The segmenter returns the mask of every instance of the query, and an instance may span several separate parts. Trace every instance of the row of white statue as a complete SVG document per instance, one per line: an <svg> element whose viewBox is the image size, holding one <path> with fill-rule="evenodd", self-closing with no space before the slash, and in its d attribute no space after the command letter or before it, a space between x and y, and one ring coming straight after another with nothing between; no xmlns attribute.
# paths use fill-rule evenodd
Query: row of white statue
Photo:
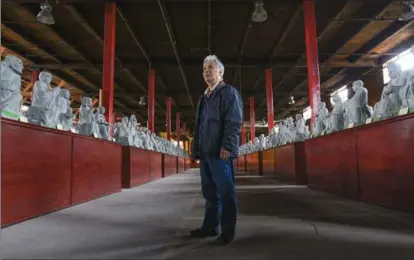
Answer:
<svg viewBox="0 0 414 260"><path fill-rule="evenodd" d="M296 115L296 122L290 117L280 122L278 131L274 128L268 136L261 135L259 138L255 138L254 142L250 141L246 144L240 146L239 154L243 155L267 149L273 148L290 143L303 141L309 138L331 133L356 126L358 126L393 117L410 113L414 113L414 69L403 71L399 65L395 63L391 63L387 66L390 80L383 88L380 101L376 103L374 107L368 106L368 92L361 80L353 81L352 88L355 93L351 98L344 102L338 94L332 97L333 108L330 113L326 107L326 103L320 102L311 134L301 114Z"/></svg>
<svg viewBox="0 0 414 260"><path fill-rule="evenodd" d="M116 141L123 145L139 147L140 148L177 156L186 156L186 152L182 149L171 142L167 140L157 136L144 127L140 127L134 114L128 120L128 117L124 117L121 122L115 124L113 138L110 137L110 125L105 118L105 107L100 107L95 111L92 104L92 99L88 97L82 97L79 113L79 121L75 126L74 121L74 115L70 103L70 92L66 89L59 87L51 88L52 78L52 74L46 71L41 72L38 79L33 86L31 106L25 111L21 111L23 96L21 92L21 77L24 67L22 60L15 56L7 55L1 63L0 107L2 117L17 120L36 125L53 128L102 139Z"/></svg>

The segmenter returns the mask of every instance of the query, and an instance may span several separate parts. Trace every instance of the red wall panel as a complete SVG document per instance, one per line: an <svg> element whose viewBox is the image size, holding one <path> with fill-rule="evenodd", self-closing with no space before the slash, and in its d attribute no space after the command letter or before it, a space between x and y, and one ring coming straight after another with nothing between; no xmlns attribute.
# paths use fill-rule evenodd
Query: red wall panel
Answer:
<svg viewBox="0 0 414 260"><path fill-rule="evenodd" d="M106 141L83 136L75 135L73 138L73 150L72 173L72 204L76 204L94 199L117 192L121 191L122 167L122 157L121 146L116 143Z"/></svg>
<svg viewBox="0 0 414 260"><path fill-rule="evenodd" d="M3 119L2 120L1 172L2 198L1 196L2 216L2 225L7 225L22 221L39 215L47 213L66 207L70 206L71 157L71 152L72 136L61 131L40 127L33 126Z"/></svg>
<svg viewBox="0 0 414 260"><path fill-rule="evenodd" d="M305 141L306 161L308 180L308 186L317 189L350 198L357 199L359 195L358 182L357 148L356 137L356 133L355 129L350 129Z"/></svg>
<svg viewBox="0 0 414 260"><path fill-rule="evenodd" d="M262 159L263 171L263 175L274 175L275 171L275 150L273 149L269 149L262 152Z"/></svg>
<svg viewBox="0 0 414 260"><path fill-rule="evenodd" d="M306 161L304 143L299 141L298 143L294 143L285 145L274 149L274 172L276 177L284 181L292 182L298 185L307 185Z"/></svg>
<svg viewBox="0 0 414 260"><path fill-rule="evenodd" d="M255 152L257 153L248 154L247 157L247 171L252 174L260 174L259 161L259 152Z"/></svg>
<svg viewBox="0 0 414 260"><path fill-rule="evenodd" d="M163 156L163 169L164 177L167 177L172 175L176 173L176 157L171 155L165 154Z"/></svg>
<svg viewBox="0 0 414 260"><path fill-rule="evenodd" d="M246 164L246 157L248 156L244 155L243 156L239 156L238 159L238 171L243 171L243 172L247 171Z"/></svg>
<svg viewBox="0 0 414 260"><path fill-rule="evenodd" d="M365 126L359 130L357 135L358 145L358 155L361 195L361 200L383 206L414 213L414 205L411 199L414 197L414 157L412 153L412 149L414 144L414 115L383 121Z"/></svg>
<svg viewBox="0 0 414 260"><path fill-rule="evenodd" d="M142 184L144 184L150 181L149 163L149 152L150 151L134 147L124 146L122 148L122 188L130 188Z"/></svg>
<svg viewBox="0 0 414 260"><path fill-rule="evenodd" d="M177 173L181 173L184 172L184 157L182 157L178 156L177 159Z"/></svg>
<svg viewBox="0 0 414 260"><path fill-rule="evenodd" d="M150 179L151 181L161 179L163 170L162 167L162 154L158 152L153 151L149 151L149 155L150 173Z"/></svg>

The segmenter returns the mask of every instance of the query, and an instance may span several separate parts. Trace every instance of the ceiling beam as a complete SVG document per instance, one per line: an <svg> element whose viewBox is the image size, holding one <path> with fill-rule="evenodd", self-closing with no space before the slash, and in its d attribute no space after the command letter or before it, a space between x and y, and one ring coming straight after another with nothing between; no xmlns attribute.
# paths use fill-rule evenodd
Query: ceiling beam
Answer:
<svg viewBox="0 0 414 260"><path fill-rule="evenodd" d="M158 4L168 33L173 50L177 61L177 64L181 73L181 74L185 88L187 92L188 97L192 106L194 114L195 116L195 108L188 84L187 78L183 68L180 56L178 52L177 44L172 28L170 20L168 16L167 10L164 4L159 0L158 0Z"/></svg>
<svg viewBox="0 0 414 260"><path fill-rule="evenodd" d="M103 46L104 45L104 41L83 17L76 9L76 8L70 5L66 5L65 7L75 20L81 24L86 31L93 36L93 38ZM133 82L145 93L147 90L142 84L129 70L124 68L123 71L131 80ZM115 58L121 65L123 63L122 62L116 55ZM119 90L119 84L118 86L114 80L114 84ZM138 102L139 102L139 98L131 98L133 99ZM144 114L140 112L140 115L145 117L145 112ZM122 88L124 92L126 90ZM157 103L159 106L158 102Z"/></svg>

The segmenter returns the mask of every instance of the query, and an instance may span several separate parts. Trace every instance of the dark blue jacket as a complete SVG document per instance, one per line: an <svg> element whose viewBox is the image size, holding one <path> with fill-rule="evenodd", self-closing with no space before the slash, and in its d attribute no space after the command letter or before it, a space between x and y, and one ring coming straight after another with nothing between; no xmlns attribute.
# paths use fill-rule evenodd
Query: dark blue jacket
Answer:
<svg viewBox="0 0 414 260"><path fill-rule="evenodd" d="M203 140L203 152L208 153L208 155L217 158L219 158L221 148L224 148L230 152L230 157L234 158L238 157L238 153L240 138L240 134L242 122L243 106L241 97L237 89L222 82L219 84L211 95L207 113L207 123L204 130L207 135ZM196 118L194 130L194 137L192 141L192 146L191 159L200 159L199 140L200 114L203 107L203 94L198 101L196 112Z"/></svg>

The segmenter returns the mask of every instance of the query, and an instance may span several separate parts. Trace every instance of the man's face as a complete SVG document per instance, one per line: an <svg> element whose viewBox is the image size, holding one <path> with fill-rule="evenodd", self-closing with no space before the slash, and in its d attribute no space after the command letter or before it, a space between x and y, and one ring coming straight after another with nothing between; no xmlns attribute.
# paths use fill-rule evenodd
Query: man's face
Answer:
<svg viewBox="0 0 414 260"><path fill-rule="evenodd" d="M218 69L215 61L208 61L203 64L203 76L205 81L208 85L216 83L220 80L220 73L219 69Z"/></svg>

